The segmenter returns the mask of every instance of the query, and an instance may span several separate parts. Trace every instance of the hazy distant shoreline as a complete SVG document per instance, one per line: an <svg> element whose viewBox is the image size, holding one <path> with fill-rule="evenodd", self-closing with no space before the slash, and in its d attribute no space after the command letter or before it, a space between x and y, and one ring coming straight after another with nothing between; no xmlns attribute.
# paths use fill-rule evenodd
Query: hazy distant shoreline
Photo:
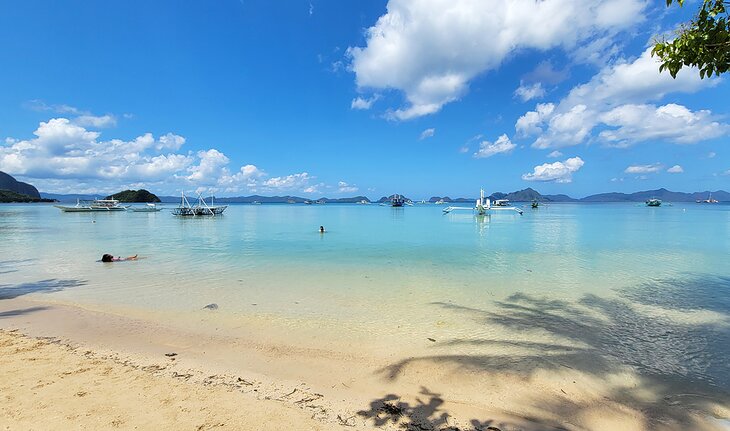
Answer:
<svg viewBox="0 0 730 431"><path fill-rule="evenodd" d="M632 193L609 192L590 195L582 198L574 198L563 194L553 195L543 195L531 188L509 193L496 192L489 196L493 199L507 199L514 202L528 202L536 199L545 202L643 202L651 198L657 198L669 202L692 202L707 199L709 195L721 202L730 201L730 192L722 190L713 191L681 192L672 191L662 188L654 190L639 191ZM375 200L361 195L352 197L334 198L323 197L318 199L288 195L284 196L273 196L251 195L252 196L216 197L217 201L223 203L250 203L254 202L269 203L303 203L307 201L319 200L328 203L357 203L364 200L373 203L384 202L388 200L387 195ZM79 199L96 199L100 195L84 194L57 194L40 192L42 198L55 199L61 202L70 202ZM429 198L415 198L406 196L406 198L418 202L425 201L434 203L441 199L445 202L463 203L475 201L476 197L467 197L451 198L447 196L433 196ZM180 200L179 196L158 196L163 203L176 203Z"/></svg>

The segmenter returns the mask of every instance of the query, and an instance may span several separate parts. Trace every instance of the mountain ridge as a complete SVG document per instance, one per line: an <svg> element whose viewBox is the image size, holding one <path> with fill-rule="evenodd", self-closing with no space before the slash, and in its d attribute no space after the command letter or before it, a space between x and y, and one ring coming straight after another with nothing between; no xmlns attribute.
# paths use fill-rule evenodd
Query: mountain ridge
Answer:
<svg viewBox="0 0 730 431"><path fill-rule="evenodd" d="M688 192L676 192L663 188L652 190L637 191L632 193L612 192L594 194L581 198L574 198L564 194L549 194L543 195L530 187L509 193L495 192L490 195L490 199L508 199L514 202L528 202L534 199L544 202L641 202L651 198L656 198L669 202L691 202L707 199L711 194L713 198L721 202L730 201L730 193L724 190ZM287 203L290 199L296 203L317 200L310 198L305 198L291 195L275 196L252 195L232 197L215 198L215 201L223 203L250 203L256 201L263 203ZM360 195L355 197L332 198L323 197L318 200L330 203L355 203L365 200L369 202L387 202L392 195L373 200L365 196ZM40 196L44 198L56 199L63 202L70 202L79 199L94 199L100 195L80 194L54 194L41 192ZM472 198L454 198L433 196L428 201L433 202L443 198L445 202L459 203L476 201L476 196ZM179 202L180 196L158 196L162 202L171 203Z"/></svg>

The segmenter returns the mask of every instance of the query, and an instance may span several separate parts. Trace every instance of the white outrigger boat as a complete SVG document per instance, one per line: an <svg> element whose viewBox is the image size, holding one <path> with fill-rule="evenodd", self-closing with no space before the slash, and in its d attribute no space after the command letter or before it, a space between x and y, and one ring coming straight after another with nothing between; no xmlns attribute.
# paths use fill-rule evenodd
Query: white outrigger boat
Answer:
<svg viewBox="0 0 730 431"><path fill-rule="evenodd" d="M107 212L126 211L129 206L124 206L120 205L118 200L112 199L105 199L83 200L77 199L77 204L74 206L53 205L63 212Z"/></svg>
<svg viewBox="0 0 730 431"><path fill-rule="evenodd" d="M163 210L163 207L158 206L154 203L148 203L144 206L138 207L133 207L132 210L134 212L158 212Z"/></svg>
<svg viewBox="0 0 730 431"><path fill-rule="evenodd" d="M172 214L176 216L213 216L222 214L227 207L227 205L219 206L214 206L213 197L211 197L210 205L206 203L202 196L198 193L198 201L195 205L191 205L182 191L181 196L181 201L180 205L172 210Z"/></svg>
<svg viewBox="0 0 730 431"><path fill-rule="evenodd" d="M496 211L513 211L522 215L523 211L519 208L500 205L499 206L493 205L490 199L486 197L483 188L480 191L480 198L477 200L474 208L449 206L449 207L443 209L444 214L459 210L465 210L476 211L478 215L486 215Z"/></svg>

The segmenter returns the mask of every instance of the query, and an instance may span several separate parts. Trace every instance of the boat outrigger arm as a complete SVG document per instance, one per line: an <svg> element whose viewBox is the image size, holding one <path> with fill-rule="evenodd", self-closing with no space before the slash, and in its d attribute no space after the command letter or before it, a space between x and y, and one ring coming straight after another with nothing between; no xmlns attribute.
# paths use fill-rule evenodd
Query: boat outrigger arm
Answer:
<svg viewBox="0 0 730 431"><path fill-rule="evenodd" d="M461 207L455 207L451 206L443 209L443 213L449 213L453 211L460 210L465 210L476 211L478 215L485 215L490 213L494 211L514 211L522 215L523 211L519 208L515 207L497 206L492 206L491 201L488 197L486 197L483 189L480 190L480 198L476 202L475 208Z"/></svg>

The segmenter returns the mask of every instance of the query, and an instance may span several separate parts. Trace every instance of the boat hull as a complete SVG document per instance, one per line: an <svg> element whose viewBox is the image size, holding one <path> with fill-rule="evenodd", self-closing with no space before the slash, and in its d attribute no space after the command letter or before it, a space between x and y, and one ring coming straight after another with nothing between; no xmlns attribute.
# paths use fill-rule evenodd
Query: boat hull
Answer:
<svg viewBox="0 0 730 431"><path fill-rule="evenodd" d="M228 206L202 207L195 207L182 207L176 208L172 210L172 214L176 216L187 217L202 216L206 216L219 215L223 213Z"/></svg>
<svg viewBox="0 0 730 431"><path fill-rule="evenodd" d="M116 208L102 208L80 207L69 207L54 205L55 207L59 209L63 212L116 212L125 211L128 209L124 207Z"/></svg>

